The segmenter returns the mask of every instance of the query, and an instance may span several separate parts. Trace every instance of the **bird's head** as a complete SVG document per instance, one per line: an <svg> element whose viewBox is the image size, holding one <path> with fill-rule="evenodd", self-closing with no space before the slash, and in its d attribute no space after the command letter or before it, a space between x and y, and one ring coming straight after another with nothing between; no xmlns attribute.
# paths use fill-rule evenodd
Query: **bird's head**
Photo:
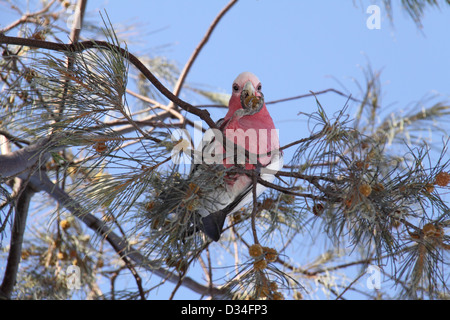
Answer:
<svg viewBox="0 0 450 320"><path fill-rule="evenodd" d="M242 116L248 115L252 115L257 113L263 108L264 104L264 96L262 92L262 88L260 80L251 72L243 72L237 77L233 83L232 88L232 95L230 101L230 106L234 105L238 105L242 108L233 111L240 113L238 114Z"/></svg>

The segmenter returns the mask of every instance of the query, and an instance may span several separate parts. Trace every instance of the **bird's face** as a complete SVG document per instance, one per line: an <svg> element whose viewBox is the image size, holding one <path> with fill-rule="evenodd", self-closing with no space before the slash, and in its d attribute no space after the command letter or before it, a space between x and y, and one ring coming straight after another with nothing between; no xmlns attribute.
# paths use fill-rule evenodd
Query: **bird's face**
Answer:
<svg viewBox="0 0 450 320"><path fill-rule="evenodd" d="M242 115L251 115L256 113L260 111L264 104L264 96L262 92L262 88L261 83L257 77L253 74L249 72L243 72L237 77L233 83L232 88L232 95L231 99L239 101L241 106L244 111Z"/></svg>

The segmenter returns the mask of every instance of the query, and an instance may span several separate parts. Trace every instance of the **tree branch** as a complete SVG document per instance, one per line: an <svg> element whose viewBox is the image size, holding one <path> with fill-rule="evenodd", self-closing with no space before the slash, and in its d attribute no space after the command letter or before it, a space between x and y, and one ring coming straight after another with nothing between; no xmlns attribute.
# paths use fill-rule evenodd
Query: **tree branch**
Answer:
<svg viewBox="0 0 450 320"><path fill-rule="evenodd" d="M32 197L35 192L27 183L25 180L21 180L19 191L20 194L17 200L16 207L16 211L12 228L11 233L10 248L4 275L3 281L0 287L0 298L10 299L16 282L19 265L21 258L23 239L30 202Z"/></svg>
<svg viewBox="0 0 450 320"><path fill-rule="evenodd" d="M267 102L266 101L266 105L274 104L294 100L315 96L323 94L330 92L333 92L344 97L345 97L350 100L357 102L362 102L361 100L354 98L350 95L348 95L344 93L333 88L328 88L330 89L327 89L315 92L307 93L309 94L304 94L287 98L280 99Z"/></svg>
<svg viewBox="0 0 450 320"><path fill-rule="evenodd" d="M0 33L6 32L10 30L23 23L24 23L28 22L30 18L33 18L43 14L47 12L55 2L57 0L53 0L48 3L40 10L36 12L32 13L23 14L21 18L12 23L4 28L0 30Z"/></svg>
<svg viewBox="0 0 450 320"><path fill-rule="evenodd" d="M96 48L97 49L113 50L119 53L140 71L164 96L184 110L197 116L208 124L209 127L216 128L216 124L211 118L209 112L206 110L200 109L184 101L176 96L162 84L142 62L135 56L124 49L104 41L86 41L70 44L65 44L53 42L7 36L3 34L0 34L0 43L25 46L50 50L57 51L78 53L88 49Z"/></svg>
<svg viewBox="0 0 450 320"><path fill-rule="evenodd" d="M28 171L34 167L38 163L45 163L50 157L50 151L54 151L54 146L51 141L52 137L44 137L29 145L10 154L0 155L0 177L6 178L16 176L24 179L30 175Z"/></svg>
<svg viewBox="0 0 450 320"><path fill-rule="evenodd" d="M77 3L75 13L75 17L73 21L72 27L69 38L70 40L70 45L78 42L81 31L81 27L83 20L87 2L87 0L79 0ZM59 115L61 115L64 109L64 106L67 95L68 87L69 82L71 81L69 77L66 77L63 81L63 92L61 104L55 112L58 116L56 121L59 121ZM74 59L69 55L66 60L66 67L69 72L73 70Z"/></svg>
<svg viewBox="0 0 450 320"><path fill-rule="evenodd" d="M79 36L81 32L81 29L84 18L87 2L87 0L78 0L76 7L75 18L74 18L72 27L71 32L69 38L71 42L71 43L75 43L79 41Z"/></svg>

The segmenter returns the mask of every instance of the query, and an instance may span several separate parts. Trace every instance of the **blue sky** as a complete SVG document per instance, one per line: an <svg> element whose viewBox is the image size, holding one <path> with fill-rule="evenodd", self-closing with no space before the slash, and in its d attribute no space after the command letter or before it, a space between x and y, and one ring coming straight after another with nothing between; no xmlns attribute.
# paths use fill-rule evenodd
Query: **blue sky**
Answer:
<svg viewBox="0 0 450 320"><path fill-rule="evenodd" d="M330 88L335 88L359 98L361 93L356 83L365 84L362 69L369 64L373 70L381 70L383 114L407 109L430 94L440 94L439 100L448 100L450 92L450 17L448 8L427 10L420 29L400 8L394 7L394 22L388 20L381 2L329 0L311 1L279 0L240 0L220 22L209 41L198 57L187 78L187 83L215 91L229 93L233 79L242 71L253 71L262 81L266 101L289 97ZM114 0L88 0L89 19L100 21L98 11L106 10L113 24L118 25L136 24L137 28L131 38L128 47L131 52L165 56L176 63L181 70L216 15L229 2L221 0L212 1L202 0L134 0L125 2ZM282 145L308 135L305 117L297 114L301 111L313 112L317 106L313 98L268 106L279 132ZM318 98L329 115L345 106L346 98L329 93ZM379 4L381 9L381 30L369 30L366 25L368 15L365 10L370 3ZM181 96L195 105L204 101L184 90ZM178 298L190 298L190 292L180 288ZM226 111L216 110L211 114L215 120L223 116ZM159 292L162 298L168 294L162 287ZM5 25L2 12L0 14L0 27Z"/></svg>

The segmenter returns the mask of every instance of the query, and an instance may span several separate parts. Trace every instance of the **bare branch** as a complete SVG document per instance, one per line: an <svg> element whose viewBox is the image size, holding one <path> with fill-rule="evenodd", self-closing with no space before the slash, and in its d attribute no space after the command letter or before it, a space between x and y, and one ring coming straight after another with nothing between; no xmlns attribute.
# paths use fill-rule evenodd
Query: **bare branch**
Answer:
<svg viewBox="0 0 450 320"><path fill-rule="evenodd" d="M27 22L32 18L36 17L45 13L50 9L55 2L57 0L52 0L40 10L36 12L24 14L21 18L15 21L9 25L2 29L0 29L0 33L3 33L8 31L23 23Z"/></svg>
<svg viewBox="0 0 450 320"><path fill-rule="evenodd" d="M22 178L26 178L28 174L28 170L32 169L38 163L45 163L50 157L50 151L55 151L56 149L51 137L45 137L39 139L34 143L27 146L10 154L0 155L0 176L5 178L10 177L17 176Z"/></svg>
<svg viewBox="0 0 450 320"><path fill-rule="evenodd" d="M357 102L361 102L361 100L354 98L350 95L348 95L344 93L333 88L329 88L329 89L309 93L291 97L287 98L280 99L266 102L266 105L274 104L294 100L300 99L308 97L311 97L323 94L330 92L333 92L337 94L347 98L350 100Z"/></svg>
<svg viewBox="0 0 450 320"><path fill-rule="evenodd" d="M22 180L20 183L19 192L20 195L17 200L15 217L11 232L10 248L7 262L4 275L3 281L0 287L0 297L10 299L15 285L21 257L24 235L30 202L32 197L35 192L32 188L28 186L26 181Z"/></svg>
<svg viewBox="0 0 450 320"><path fill-rule="evenodd" d="M75 15L71 31L69 38L71 42L71 43L75 43L79 41L79 36L81 32L82 25L84 18L87 2L87 0L78 0L77 4L76 5Z"/></svg>
<svg viewBox="0 0 450 320"><path fill-rule="evenodd" d="M212 33L222 18L232 7L238 0L231 0L219 13L213 21L202 40L200 42L195 49L188 61L185 65L182 71L174 88L173 93L176 96L178 96L180 92L184 82L191 67L195 61L198 55L202 49L208 41Z"/></svg>

